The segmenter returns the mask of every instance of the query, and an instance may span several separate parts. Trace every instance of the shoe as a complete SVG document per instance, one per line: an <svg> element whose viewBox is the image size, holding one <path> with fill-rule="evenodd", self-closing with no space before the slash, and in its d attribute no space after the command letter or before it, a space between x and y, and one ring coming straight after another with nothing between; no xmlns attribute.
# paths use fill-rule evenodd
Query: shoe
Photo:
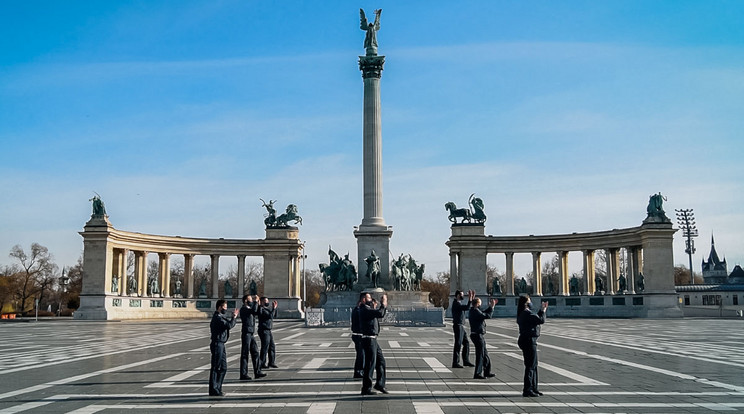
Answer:
<svg viewBox="0 0 744 414"><path fill-rule="evenodd" d="M539 395L539 394L532 391L527 391L529 392L523 392L522 396L525 397L538 397Z"/></svg>
<svg viewBox="0 0 744 414"><path fill-rule="evenodd" d="M263 369L267 369L270 368L266 365L261 365L260 368Z"/></svg>
<svg viewBox="0 0 744 414"><path fill-rule="evenodd" d="M385 387L381 387L375 386L374 388L384 394L389 394L389 393Z"/></svg>
<svg viewBox="0 0 744 414"><path fill-rule="evenodd" d="M535 393L539 396L543 396L544 394L542 392L538 391L534 391L534 393Z"/></svg>
<svg viewBox="0 0 744 414"><path fill-rule="evenodd" d="M266 377L267 375L267 374L262 372L258 372L254 374L257 379L260 378Z"/></svg>
<svg viewBox="0 0 744 414"><path fill-rule="evenodd" d="M269 364L268 367L271 368L280 368L275 364Z"/></svg>
<svg viewBox="0 0 744 414"><path fill-rule="evenodd" d="M464 366L470 367L474 367L475 365L470 362L464 362Z"/></svg>
<svg viewBox="0 0 744 414"><path fill-rule="evenodd" d="M225 397L227 394L223 392L219 392L221 393L209 393L210 397Z"/></svg>
<svg viewBox="0 0 744 414"><path fill-rule="evenodd" d="M453 363L452 368L464 368L463 365L458 364L454 364Z"/></svg>
<svg viewBox="0 0 744 414"><path fill-rule="evenodd" d="M377 392L372 390L362 390L361 395L377 395Z"/></svg>
<svg viewBox="0 0 744 414"><path fill-rule="evenodd" d="M364 376L355 373L353 377L355 379L362 379L363 377Z"/></svg>
<svg viewBox="0 0 744 414"><path fill-rule="evenodd" d="M472 377L475 379L484 379L487 378L482 375L479 375L477 374Z"/></svg>
<svg viewBox="0 0 744 414"><path fill-rule="evenodd" d="M483 375L487 378L491 378L495 377L495 374L491 373Z"/></svg>
<svg viewBox="0 0 744 414"><path fill-rule="evenodd" d="M248 380L252 380L253 379L249 376L241 376L239 379L242 381Z"/></svg>

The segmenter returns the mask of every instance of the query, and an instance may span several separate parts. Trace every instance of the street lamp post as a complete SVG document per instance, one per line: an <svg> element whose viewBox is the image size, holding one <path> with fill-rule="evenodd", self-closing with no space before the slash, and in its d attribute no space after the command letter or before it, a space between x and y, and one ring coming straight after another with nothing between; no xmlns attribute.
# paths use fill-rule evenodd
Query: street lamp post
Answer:
<svg viewBox="0 0 744 414"><path fill-rule="evenodd" d="M305 253L305 241L303 241L302 244L302 265L303 287L303 292L302 296L303 308L303 313L305 314L305 318L307 318L306 309L307 308L306 303L306 279L305 258L306 260L307 256Z"/></svg>
<svg viewBox="0 0 744 414"><path fill-rule="evenodd" d="M686 247L685 251L689 257L690 280L690 284L694 284L694 274L692 264L692 256L696 251L693 238L698 236L698 230L696 229L693 209L675 209L678 224L683 232L682 234L686 239Z"/></svg>

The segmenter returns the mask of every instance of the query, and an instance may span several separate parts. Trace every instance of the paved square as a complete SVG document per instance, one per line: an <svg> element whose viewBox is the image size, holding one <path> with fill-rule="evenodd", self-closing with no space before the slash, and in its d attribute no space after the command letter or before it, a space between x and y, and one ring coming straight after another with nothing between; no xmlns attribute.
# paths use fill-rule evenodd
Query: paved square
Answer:
<svg viewBox="0 0 744 414"><path fill-rule="evenodd" d="M389 396L359 396L361 383L351 379L354 351L347 328L304 328L301 322L277 321L274 328L279 368L270 370L266 379L238 382L239 326L235 328L227 347L230 366L224 387L228 397L217 399L207 397L209 361L208 320L170 322L91 322L57 321L0 324L0 414L25 412L84 413L157 412L200 413L249 412L272 413L519 413L705 413L723 411L744 411L744 320L628 320L548 319L539 342L541 398L521 398L522 360L516 344L516 322L511 319L489 320L487 340L497 376L491 380L472 380L473 368L451 369L452 327L434 328L383 327L379 340L387 359Z"/></svg>

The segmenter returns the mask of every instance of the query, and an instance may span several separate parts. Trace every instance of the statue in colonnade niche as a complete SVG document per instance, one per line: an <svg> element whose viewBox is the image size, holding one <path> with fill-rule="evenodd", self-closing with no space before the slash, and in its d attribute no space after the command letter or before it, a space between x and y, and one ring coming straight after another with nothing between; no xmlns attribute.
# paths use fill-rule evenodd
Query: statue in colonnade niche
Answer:
<svg viewBox="0 0 744 414"><path fill-rule="evenodd" d="M155 296L160 294L158 278L153 276L150 280L149 284L150 292L150 296Z"/></svg>
<svg viewBox="0 0 744 414"><path fill-rule="evenodd" d="M233 290L231 285L229 281L227 279L224 284L224 290L226 299L227 298L232 298L233 296Z"/></svg>
<svg viewBox="0 0 744 414"><path fill-rule="evenodd" d="M114 293L118 293L119 289L119 279L117 275L114 275L112 278L111 292Z"/></svg>
<svg viewBox="0 0 744 414"><path fill-rule="evenodd" d="M445 204L445 209L449 212L448 219L453 223L458 223L456 219L461 218L460 224L465 223L471 223L473 222L481 224L485 223L487 217L484 212L484 202L473 193L470 197L468 203L471 208L457 208L456 204L450 201Z"/></svg>
<svg viewBox="0 0 744 414"><path fill-rule="evenodd" d="M517 280L514 281L514 290L516 295L524 294L529 293L528 290L528 286L525 278L523 276L521 279Z"/></svg>
<svg viewBox="0 0 744 414"><path fill-rule="evenodd" d="M647 217L644 221L644 223L657 222L666 223L670 223L671 221L666 215L663 209L663 202L667 200L666 197L662 196L661 192L649 196L649 202L647 208Z"/></svg>
<svg viewBox="0 0 744 414"><path fill-rule="evenodd" d="M599 275L595 275L595 295L600 295L604 294L605 289L603 280Z"/></svg>
<svg viewBox="0 0 744 414"><path fill-rule="evenodd" d="M619 279L618 280L618 287L619 285L618 293L620 294L624 294L627 290L627 282L625 277L623 276L625 275L620 275Z"/></svg>
<svg viewBox="0 0 744 414"><path fill-rule="evenodd" d="M374 288L379 288L378 284L380 273L380 258L376 254L376 253L373 249L370 255L365 260L367 267L366 276L371 283Z"/></svg>
<svg viewBox="0 0 744 414"><path fill-rule="evenodd" d="M494 277L491 288L491 296L498 296L502 294L501 290L500 281L498 277Z"/></svg>
<svg viewBox="0 0 744 414"><path fill-rule="evenodd" d="M182 284L181 280L177 278L175 281L175 286L174 293L175 297L181 297L182 295L182 289L181 291Z"/></svg>
<svg viewBox="0 0 744 414"><path fill-rule="evenodd" d="M127 294L130 295L136 295L137 293L137 282L136 278L132 277L128 278Z"/></svg>
<svg viewBox="0 0 744 414"><path fill-rule="evenodd" d="M201 298L206 298L207 296L207 284L206 279L202 279L199 287L199 291L198 296Z"/></svg>
<svg viewBox="0 0 744 414"><path fill-rule="evenodd" d="M549 275L547 278L547 294L551 295L555 295L555 287L553 283L552 279Z"/></svg>
<svg viewBox="0 0 744 414"><path fill-rule="evenodd" d="M637 282L637 290L640 294L641 293L645 290L645 279L642 273L639 273L639 276Z"/></svg>
<svg viewBox="0 0 744 414"><path fill-rule="evenodd" d="M251 280L249 287L249 294L253 296L257 295L257 286L255 281L253 280Z"/></svg>
<svg viewBox="0 0 744 414"><path fill-rule="evenodd" d="M579 281L576 275L572 275L572 276L569 282L569 293L571 296L578 295L580 294L579 289Z"/></svg>

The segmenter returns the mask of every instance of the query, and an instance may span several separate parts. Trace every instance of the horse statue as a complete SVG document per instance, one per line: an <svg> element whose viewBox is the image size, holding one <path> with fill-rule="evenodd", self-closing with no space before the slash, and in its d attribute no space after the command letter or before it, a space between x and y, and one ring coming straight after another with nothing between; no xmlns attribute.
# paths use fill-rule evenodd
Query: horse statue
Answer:
<svg viewBox="0 0 744 414"><path fill-rule="evenodd" d="M294 204L289 204L286 209L286 212L276 217L276 222L273 227L288 227L288 221L294 221L294 224L302 224L302 218L298 214L298 207Z"/></svg>
<svg viewBox="0 0 744 414"><path fill-rule="evenodd" d="M276 222L276 210L274 207L274 203L278 200L270 200L268 204L261 198L259 199L263 202L262 207L266 207L267 211L264 222L267 227L271 227L275 226Z"/></svg>
<svg viewBox="0 0 744 414"><path fill-rule="evenodd" d="M329 248L330 264L320 263L319 268L325 283L325 291L339 291L343 290L350 291L353 289L353 284L359 279L354 265L349 258L348 253L342 261L334 251Z"/></svg>
<svg viewBox="0 0 744 414"><path fill-rule="evenodd" d="M662 206L664 201L668 200L659 192L658 194L654 194L649 197L649 202L647 208L647 217L645 221L654 221L669 222L670 220L666 215L664 210Z"/></svg>
<svg viewBox="0 0 744 414"><path fill-rule="evenodd" d="M445 205L445 209L449 211L448 219L453 223L457 223L457 217L462 218L461 224L462 223L466 222L470 223L472 219L472 215L470 209L464 208L458 208L454 202L447 202Z"/></svg>

